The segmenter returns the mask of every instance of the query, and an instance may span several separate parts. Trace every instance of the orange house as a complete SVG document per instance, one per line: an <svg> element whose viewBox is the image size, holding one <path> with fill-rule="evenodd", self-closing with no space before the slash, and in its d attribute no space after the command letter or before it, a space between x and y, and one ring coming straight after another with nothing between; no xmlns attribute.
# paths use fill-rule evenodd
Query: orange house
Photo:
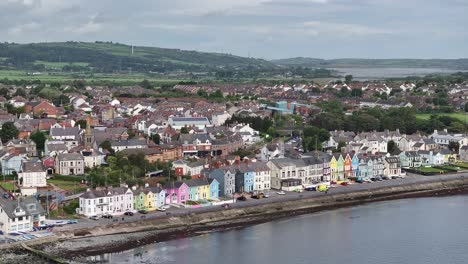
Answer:
<svg viewBox="0 0 468 264"><path fill-rule="evenodd" d="M346 157L344 161L344 172L345 178L352 176L352 160L349 154L346 154Z"/></svg>

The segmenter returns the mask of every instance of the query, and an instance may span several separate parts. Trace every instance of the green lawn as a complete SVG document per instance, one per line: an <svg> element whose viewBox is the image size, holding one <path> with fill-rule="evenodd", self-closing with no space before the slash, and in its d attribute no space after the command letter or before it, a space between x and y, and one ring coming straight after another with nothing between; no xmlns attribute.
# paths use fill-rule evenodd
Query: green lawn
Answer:
<svg viewBox="0 0 468 264"><path fill-rule="evenodd" d="M456 166L462 167L460 168L468 169L468 162L460 162L453 164Z"/></svg>
<svg viewBox="0 0 468 264"><path fill-rule="evenodd" d="M464 121L468 120L468 115L467 115L463 113L444 113L442 114L436 114L434 115L443 116L447 116L458 119L463 122L466 122ZM432 114L416 114L416 118L422 120L429 120Z"/></svg>
<svg viewBox="0 0 468 264"><path fill-rule="evenodd" d="M52 179L48 179L47 182L52 184L61 189L72 192L79 192L85 190L85 188L81 187L79 182L62 180Z"/></svg>
<svg viewBox="0 0 468 264"><path fill-rule="evenodd" d="M14 183L10 182L0 182L0 186L1 186L5 189L9 191L13 191L16 187L15 187Z"/></svg>
<svg viewBox="0 0 468 264"><path fill-rule="evenodd" d="M422 172L435 172L440 173L440 172L444 173L446 171L437 168L427 167L423 167L416 169Z"/></svg>

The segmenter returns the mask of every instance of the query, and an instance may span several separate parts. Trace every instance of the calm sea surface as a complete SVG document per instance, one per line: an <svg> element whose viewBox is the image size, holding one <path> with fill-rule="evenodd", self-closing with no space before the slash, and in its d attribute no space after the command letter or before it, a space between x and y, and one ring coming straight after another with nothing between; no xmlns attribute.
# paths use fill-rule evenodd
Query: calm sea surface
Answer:
<svg viewBox="0 0 468 264"><path fill-rule="evenodd" d="M352 264L431 264L468 263L468 196L452 196L454 197L412 199L378 203L362 206L301 216L240 229L149 245L120 253L89 257L87 261L97 261L103 263L144 263L237 264L241 263L296 264L302 263L307 264L335 263Z"/></svg>
<svg viewBox="0 0 468 264"><path fill-rule="evenodd" d="M430 74L449 74L454 73L458 71L464 71L462 70L445 69L435 68L381 68L378 67L374 68L331 68L337 71L342 75L351 74L356 79L370 79L393 78L399 78L409 76L424 76Z"/></svg>

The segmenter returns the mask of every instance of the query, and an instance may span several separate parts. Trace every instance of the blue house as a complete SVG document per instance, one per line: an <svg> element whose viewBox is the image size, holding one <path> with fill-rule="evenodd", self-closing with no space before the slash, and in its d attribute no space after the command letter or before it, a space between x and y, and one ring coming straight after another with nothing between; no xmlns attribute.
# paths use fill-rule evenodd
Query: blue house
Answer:
<svg viewBox="0 0 468 264"><path fill-rule="evenodd" d="M236 166L235 184L235 188L236 192L253 192L254 187L254 183L255 171L245 164L241 164Z"/></svg>
<svg viewBox="0 0 468 264"><path fill-rule="evenodd" d="M2 174L5 175L11 175L14 171L18 173L21 169L22 161L27 159L23 156L19 156L12 154L8 154L1 159Z"/></svg>
<svg viewBox="0 0 468 264"><path fill-rule="evenodd" d="M154 203L156 207L156 208L160 208L165 205L166 195L166 191L160 187L154 187L150 188L151 191L154 195Z"/></svg>
<svg viewBox="0 0 468 264"><path fill-rule="evenodd" d="M231 166L227 167L224 167L219 169L207 170L203 171L202 174L209 179L216 179L219 185L217 198L218 197L232 197L235 191L235 180L236 170Z"/></svg>
<svg viewBox="0 0 468 264"><path fill-rule="evenodd" d="M209 179L208 181L210 185L210 199L218 199L219 197L219 182L215 179Z"/></svg>
<svg viewBox="0 0 468 264"><path fill-rule="evenodd" d="M352 173L354 177L358 177L359 175L359 159L357 155L355 153L352 158Z"/></svg>

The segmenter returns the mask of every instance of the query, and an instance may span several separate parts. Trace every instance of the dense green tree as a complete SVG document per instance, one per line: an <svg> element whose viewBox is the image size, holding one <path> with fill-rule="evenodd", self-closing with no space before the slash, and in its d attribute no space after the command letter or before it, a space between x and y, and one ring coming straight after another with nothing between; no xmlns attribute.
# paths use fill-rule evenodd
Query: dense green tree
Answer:
<svg viewBox="0 0 468 264"><path fill-rule="evenodd" d="M395 154L399 152L400 151L396 143L392 140L390 140L389 142L388 140L387 147L387 152L391 154Z"/></svg>
<svg viewBox="0 0 468 264"><path fill-rule="evenodd" d="M353 88L351 92L351 96L354 97L362 97L363 92L362 91L361 89L357 88Z"/></svg>
<svg viewBox="0 0 468 264"><path fill-rule="evenodd" d="M188 134L189 133L189 129L187 127L183 127L180 129L180 133L183 134Z"/></svg>
<svg viewBox="0 0 468 264"><path fill-rule="evenodd" d="M46 134L43 132L39 130L37 130L30 135L30 139L34 141L36 144L36 148L39 150L44 150L44 145L47 138Z"/></svg>
<svg viewBox="0 0 468 264"><path fill-rule="evenodd" d="M85 129L87 126L87 121L83 119L80 119L82 120L78 120L75 124L75 127L79 127L78 126L82 129Z"/></svg>
<svg viewBox="0 0 468 264"><path fill-rule="evenodd" d="M4 143L14 138L17 138L19 131L16 127L13 122L9 121L3 124L0 133L0 137L3 143Z"/></svg>
<svg viewBox="0 0 468 264"><path fill-rule="evenodd" d="M105 150L106 150L110 153L112 154L114 153L114 149L113 151L111 143L109 140L106 140L102 142L99 147L100 147Z"/></svg>
<svg viewBox="0 0 468 264"><path fill-rule="evenodd" d="M155 144L159 145L160 143L160 135L156 133L151 135L151 139Z"/></svg>
<svg viewBox="0 0 468 264"><path fill-rule="evenodd" d="M26 91L22 88L18 88L14 94L14 96L28 97L27 96Z"/></svg>
<svg viewBox="0 0 468 264"><path fill-rule="evenodd" d="M460 145L458 142L455 142L451 141L450 143L449 141L449 145L448 148L452 151L453 151L458 154L459 153Z"/></svg>
<svg viewBox="0 0 468 264"><path fill-rule="evenodd" d="M303 129L302 141L304 150L304 151L321 150L322 148L322 143L330 138L330 135L328 131L322 128L320 128L312 126L308 126Z"/></svg>
<svg viewBox="0 0 468 264"><path fill-rule="evenodd" d="M345 78L345 83L349 85L350 84L352 83L353 79L353 75L346 75Z"/></svg>
<svg viewBox="0 0 468 264"><path fill-rule="evenodd" d="M9 98L9 92L8 88L4 87L3 87L1 88L0 89L0 96L7 97L5 98Z"/></svg>
<svg viewBox="0 0 468 264"><path fill-rule="evenodd" d="M144 79L140 84L140 86L146 89L153 89L154 87L151 82L146 79Z"/></svg>

